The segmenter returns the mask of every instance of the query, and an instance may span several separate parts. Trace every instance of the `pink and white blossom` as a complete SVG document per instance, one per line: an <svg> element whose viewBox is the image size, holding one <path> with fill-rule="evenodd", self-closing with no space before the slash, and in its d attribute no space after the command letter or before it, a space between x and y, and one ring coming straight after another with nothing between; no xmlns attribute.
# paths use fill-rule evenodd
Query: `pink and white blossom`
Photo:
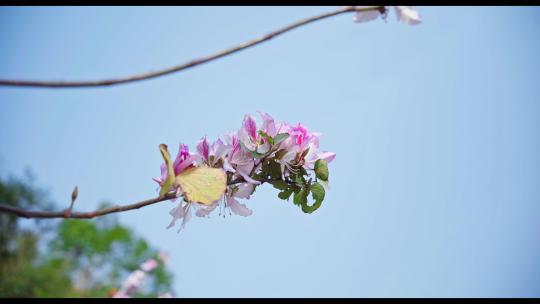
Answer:
<svg viewBox="0 0 540 304"><path fill-rule="evenodd" d="M274 161L278 163L281 170L281 180L291 184L295 184L289 178L291 173L303 172L302 176L308 174L304 182L315 177L314 167L317 161L322 159L329 163L333 161L336 155L332 152L319 150L320 133L310 131L308 127L301 123L293 125L283 122L277 122L267 113L259 111L261 121L259 125L252 115L245 115L240 129L225 136L223 140L219 138L212 143L206 136L200 139L196 146L197 154L190 153L186 145L180 145L179 151L173 164L174 174L178 175L186 169L192 166L206 166L223 169L227 175L228 184L222 197L209 205L181 200L170 212L172 219L167 228L175 226L177 222L181 221L178 232L182 230L191 218L194 211L197 217L207 217L218 208L224 211L228 209L231 213L242 216L249 216L254 212L243 203L239 199L249 199L257 186L265 182L275 182L275 173L272 173L272 180L267 179L270 173L263 170L263 164L269 164ZM163 163L161 169L161 178L154 179L161 187L167 176L167 169ZM177 197L181 196L181 190L177 187ZM401 13L412 14L401 9ZM151 269L152 261L147 266Z"/></svg>
<svg viewBox="0 0 540 304"><path fill-rule="evenodd" d="M418 11L412 6L394 6L394 8L398 21L410 25L415 25L421 23L422 19ZM371 21L376 19L381 16L385 19L389 9L387 5L384 9L376 9L364 11L357 12L353 18L354 21L360 23ZM368 8L368 6L357 6L357 8Z"/></svg>

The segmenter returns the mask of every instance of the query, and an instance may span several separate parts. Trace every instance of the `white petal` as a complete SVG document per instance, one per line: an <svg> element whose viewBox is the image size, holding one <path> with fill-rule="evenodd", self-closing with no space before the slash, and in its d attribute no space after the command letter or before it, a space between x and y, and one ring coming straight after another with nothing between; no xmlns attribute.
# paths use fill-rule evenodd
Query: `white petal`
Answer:
<svg viewBox="0 0 540 304"><path fill-rule="evenodd" d="M331 152L324 151L326 152L322 152L317 155L317 159L322 159L329 163L335 158L336 154L337 153Z"/></svg>
<svg viewBox="0 0 540 304"><path fill-rule="evenodd" d="M182 230L190 219L191 219L192 215L191 208L191 204L189 203L188 202L184 208L184 215L182 223L178 231L178 233Z"/></svg>
<svg viewBox="0 0 540 304"><path fill-rule="evenodd" d="M267 153L270 149L271 145L267 142L262 145L261 145L257 148L257 152L262 154Z"/></svg>
<svg viewBox="0 0 540 304"><path fill-rule="evenodd" d="M228 159L229 158L225 158L223 164L223 169L227 172L235 172L235 170L230 163Z"/></svg>
<svg viewBox="0 0 540 304"><path fill-rule="evenodd" d="M246 182L253 184L259 185L261 183L258 181L253 179L247 174L243 172L239 171L236 173L238 173L243 177Z"/></svg>
<svg viewBox="0 0 540 304"><path fill-rule="evenodd" d="M213 205L201 207L196 211L195 215L199 217L205 217L215 210L219 203L219 201L217 201L212 204Z"/></svg>
<svg viewBox="0 0 540 304"><path fill-rule="evenodd" d="M174 216L171 222L167 227L168 228L170 228L174 226L177 220L183 218L184 216L184 209L182 206L182 202L180 202L179 206L175 208L174 208L170 211L170 215Z"/></svg>
<svg viewBox="0 0 540 304"><path fill-rule="evenodd" d="M231 211L236 214L242 216L248 216L252 214L252 210L248 208L247 208L245 204L241 204L232 197L228 197L227 202L227 206L230 207Z"/></svg>
<svg viewBox="0 0 540 304"><path fill-rule="evenodd" d="M353 18L353 21L359 23L361 23L371 21L377 19L381 14L379 10L375 9L373 10L357 12Z"/></svg>
<svg viewBox="0 0 540 304"><path fill-rule="evenodd" d="M254 187L254 185L249 183L243 183L238 185L238 189L234 194L234 196L240 198L244 198L249 199L250 196L253 191Z"/></svg>
<svg viewBox="0 0 540 304"><path fill-rule="evenodd" d="M422 20L420 14L413 7L409 6L395 6L395 10L398 20L403 23L410 25L415 25L421 23Z"/></svg>

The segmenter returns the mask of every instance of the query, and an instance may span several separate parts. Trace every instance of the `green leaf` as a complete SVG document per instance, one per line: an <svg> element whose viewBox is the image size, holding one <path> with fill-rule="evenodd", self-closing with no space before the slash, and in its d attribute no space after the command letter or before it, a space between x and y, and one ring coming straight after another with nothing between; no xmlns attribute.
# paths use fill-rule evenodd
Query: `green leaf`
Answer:
<svg viewBox="0 0 540 304"><path fill-rule="evenodd" d="M318 182L323 186L325 190L329 188L329 182L328 180L324 181L325 180L320 179Z"/></svg>
<svg viewBox="0 0 540 304"><path fill-rule="evenodd" d="M306 188L301 188L300 191L294 193L293 201L295 205L301 205L299 206L307 205L307 197L309 193Z"/></svg>
<svg viewBox="0 0 540 304"><path fill-rule="evenodd" d="M296 174L295 173L294 178L295 183L300 184L298 185L304 184L305 180L304 180L302 175L298 174Z"/></svg>
<svg viewBox="0 0 540 304"><path fill-rule="evenodd" d="M307 198L305 202L305 203L301 205L302 207L302 211L306 213L311 213L318 209L321 205L323 201L325 196L325 192L324 188L321 184L317 183L315 183L310 186L310 190L312 194L312 196L315 201L315 203L311 206L310 207L307 203Z"/></svg>
<svg viewBox="0 0 540 304"><path fill-rule="evenodd" d="M278 179L282 177L281 167L280 164L274 161L270 161L269 164L268 171L268 175L273 179Z"/></svg>
<svg viewBox="0 0 540 304"><path fill-rule="evenodd" d="M269 144L274 145L274 139L268 135L268 134L261 130L260 131L259 129L258 134L268 141Z"/></svg>
<svg viewBox="0 0 540 304"><path fill-rule="evenodd" d="M283 141L289 137L289 134L287 133L280 133L275 136L274 136L273 140L275 145L278 145Z"/></svg>
<svg viewBox="0 0 540 304"><path fill-rule="evenodd" d="M291 188L289 188L285 190L278 193L278 197L283 200L289 200L290 196L292 195L293 191Z"/></svg>
<svg viewBox="0 0 540 304"><path fill-rule="evenodd" d="M285 190L289 188L289 184L282 180L278 180L276 181L269 182L274 186L274 188L281 190Z"/></svg>
<svg viewBox="0 0 540 304"><path fill-rule="evenodd" d="M163 144L160 144L159 147L161 153L167 168L167 176L166 180L162 183L161 189L159 195L162 196L168 193L172 188L174 184L175 178L173 166L170 155L167 149L167 145Z"/></svg>
<svg viewBox="0 0 540 304"><path fill-rule="evenodd" d="M317 178L318 178L324 181L327 181L329 176L328 165L326 161L322 159L320 159L315 162L315 164L314 168Z"/></svg>

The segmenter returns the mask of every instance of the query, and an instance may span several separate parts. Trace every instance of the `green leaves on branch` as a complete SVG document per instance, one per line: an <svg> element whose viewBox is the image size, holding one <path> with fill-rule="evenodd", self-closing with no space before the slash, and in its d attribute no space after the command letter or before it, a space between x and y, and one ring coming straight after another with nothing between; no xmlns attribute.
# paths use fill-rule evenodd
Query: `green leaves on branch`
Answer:
<svg viewBox="0 0 540 304"><path fill-rule="evenodd" d="M328 169L328 165L326 161L322 159L320 159L316 161L314 167L315 173L317 177L318 178L324 181L328 181L329 173Z"/></svg>
<svg viewBox="0 0 540 304"><path fill-rule="evenodd" d="M251 153L254 158L261 160L261 170L252 177L258 181L270 183L278 190L278 198L289 201L292 195L294 204L300 207L304 213L312 213L320 207L325 197L325 188L328 184L329 173L327 162L322 159L316 160L312 173L308 173L305 167L301 165L295 165L288 167L289 175L284 178L280 162L287 152L285 149L279 149L280 143L289 138L289 134L285 133L281 133L272 137L260 129L257 134L272 146L267 153L261 153L249 149L240 141L243 149ZM309 149L305 149L301 154L296 157L303 160L309 152Z"/></svg>
<svg viewBox="0 0 540 304"><path fill-rule="evenodd" d="M311 213L318 209L321 205L324 199L325 195L325 191L324 187L320 184L318 183L311 184L311 185L309 189L312 195L312 197L315 201L313 205L311 206L307 205L307 199L305 203L302 207L303 212L307 213Z"/></svg>

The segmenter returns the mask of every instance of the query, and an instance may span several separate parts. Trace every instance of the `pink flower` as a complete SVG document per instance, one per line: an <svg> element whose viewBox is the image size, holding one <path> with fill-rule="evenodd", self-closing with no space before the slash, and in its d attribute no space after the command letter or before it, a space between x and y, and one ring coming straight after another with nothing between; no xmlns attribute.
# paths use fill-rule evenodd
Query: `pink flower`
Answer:
<svg viewBox="0 0 540 304"><path fill-rule="evenodd" d="M187 145L179 144L179 151L173 165L175 176L179 175L185 169L194 164L194 163L199 157L198 155L190 153ZM167 168L164 162L160 167L161 172L161 176L157 178L152 179L161 186L167 177Z"/></svg>
<svg viewBox="0 0 540 304"><path fill-rule="evenodd" d="M158 266L158 262L156 260L152 259L148 259L148 260L144 262L141 266L141 270L146 271L144 272L149 272L156 268Z"/></svg>
<svg viewBox="0 0 540 304"><path fill-rule="evenodd" d="M313 169L315 162L319 159L323 159L330 163L335 157L335 153L331 152L319 152L319 139L321 135L320 133L310 132L308 128L300 123L295 126L288 126L288 133L291 135L282 147L287 151L278 161L280 164L283 177L288 176L288 171L293 171L292 166L301 166L307 169Z"/></svg>
<svg viewBox="0 0 540 304"><path fill-rule="evenodd" d="M198 142L197 146L197 150L200 156L203 163L211 167L215 167L218 163L225 155L227 152L227 146L223 144L220 138L210 145L206 137L204 137Z"/></svg>
<svg viewBox="0 0 540 304"><path fill-rule="evenodd" d="M261 183L251 178L250 176L252 172L255 165L255 161L250 153L241 148L240 139L236 134L230 134L228 140L228 157L224 161L223 167L225 171L236 173L244 178L248 182L254 184L259 184Z"/></svg>
<svg viewBox="0 0 540 304"><path fill-rule="evenodd" d="M257 125L255 119L249 115L245 115L242 127L238 132L238 137L241 142L245 147L251 151L255 151L259 153L264 153L268 152L270 148L270 144L261 136L258 133ZM263 118L264 122L263 123L266 127L271 129L271 131L275 131L275 125L273 124L273 120L268 114L264 113ZM266 131L269 130L261 129L269 135Z"/></svg>

